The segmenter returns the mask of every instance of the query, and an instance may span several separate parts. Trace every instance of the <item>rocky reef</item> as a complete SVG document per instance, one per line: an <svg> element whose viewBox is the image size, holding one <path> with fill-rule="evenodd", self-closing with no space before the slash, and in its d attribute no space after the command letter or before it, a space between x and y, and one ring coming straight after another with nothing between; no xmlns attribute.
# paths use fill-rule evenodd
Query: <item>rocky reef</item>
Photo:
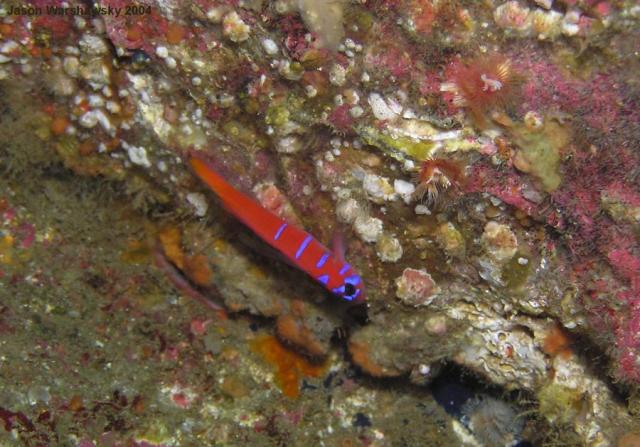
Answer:
<svg viewBox="0 0 640 447"><path fill-rule="evenodd" d="M140 446L357 446L484 446L569 445L630 447L640 445L640 56L640 3L635 0L331 0L266 0L7 1L0 5L0 399L0 443L11 445ZM366 303L351 307L288 264L222 206L219 198L194 175L187 161L195 155L268 211L309 232L325 246L340 240L350 265L364 280Z"/></svg>

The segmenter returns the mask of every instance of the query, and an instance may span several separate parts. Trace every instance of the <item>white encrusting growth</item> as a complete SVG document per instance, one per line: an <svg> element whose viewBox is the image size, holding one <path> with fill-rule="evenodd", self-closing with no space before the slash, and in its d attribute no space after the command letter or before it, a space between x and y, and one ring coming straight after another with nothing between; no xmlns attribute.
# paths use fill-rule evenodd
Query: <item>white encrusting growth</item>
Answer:
<svg viewBox="0 0 640 447"><path fill-rule="evenodd" d="M272 56L277 54L278 52L278 47L276 43L272 39L266 38L261 41L261 43L263 48L267 54Z"/></svg>
<svg viewBox="0 0 640 447"><path fill-rule="evenodd" d="M407 204L411 202L413 195L415 191L415 186L411 183L401 179L394 179L394 190Z"/></svg>
<svg viewBox="0 0 640 447"><path fill-rule="evenodd" d="M131 145L124 141L122 141L122 146L127 152L129 158L131 162L137 165L147 168L151 167L151 164L148 158L146 149L144 147Z"/></svg>
<svg viewBox="0 0 640 447"><path fill-rule="evenodd" d="M187 201L195 208L195 212L196 216L201 217L205 216L208 209L208 205L204 194L200 193L188 193L186 196Z"/></svg>
<svg viewBox="0 0 640 447"><path fill-rule="evenodd" d="M368 102L370 106L375 117L380 120L392 120L398 117L398 115L382 96L378 93L373 92L368 97Z"/></svg>
<svg viewBox="0 0 640 447"><path fill-rule="evenodd" d="M368 216L361 215L356 218L354 224L354 228L359 237L366 242L376 242L383 232L383 223L380 219Z"/></svg>

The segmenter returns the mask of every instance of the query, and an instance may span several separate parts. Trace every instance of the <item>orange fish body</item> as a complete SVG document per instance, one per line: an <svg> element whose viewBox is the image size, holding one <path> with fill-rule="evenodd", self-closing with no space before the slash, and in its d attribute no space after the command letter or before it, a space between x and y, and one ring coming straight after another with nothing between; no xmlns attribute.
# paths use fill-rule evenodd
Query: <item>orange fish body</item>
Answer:
<svg viewBox="0 0 640 447"><path fill-rule="evenodd" d="M279 251L294 265L304 271L333 294L353 303L359 303L365 300L363 283L361 279L346 262L333 254L323 245L307 232L288 223L284 220L261 206L258 202L234 188L228 183L203 160L196 156L189 158L189 163L196 174L221 200L225 208L267 243Z"/></svg>

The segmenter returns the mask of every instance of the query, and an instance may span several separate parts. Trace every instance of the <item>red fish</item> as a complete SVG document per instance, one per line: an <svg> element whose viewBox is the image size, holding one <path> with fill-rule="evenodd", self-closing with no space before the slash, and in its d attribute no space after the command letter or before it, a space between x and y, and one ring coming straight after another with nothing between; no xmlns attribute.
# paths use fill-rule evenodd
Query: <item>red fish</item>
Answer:
<svg viewBox="0 0 640 447"><path fill-rule="evenodd" d="M333 294L351 303L360 303L365 300L364 289L361 277L338 254L334 254L307 232L287 222L261 206L258 202L237 190L228 183L203 160L195 155L188 160L194 172L220 199L226 209L267 243L284 255L291 264L304 271Z"/></svg>

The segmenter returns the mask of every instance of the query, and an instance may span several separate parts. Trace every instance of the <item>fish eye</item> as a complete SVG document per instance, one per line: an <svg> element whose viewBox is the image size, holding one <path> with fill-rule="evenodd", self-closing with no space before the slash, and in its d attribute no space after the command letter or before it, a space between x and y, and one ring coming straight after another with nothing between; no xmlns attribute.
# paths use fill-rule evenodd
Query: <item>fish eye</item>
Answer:
<svg viewBox="0 0 640 447"><path fill-rule="evenodd" d="M344 295L347 296L352 296L356 291L356 290L355 286L350 283L346 283L344 287Z"/></svg>

